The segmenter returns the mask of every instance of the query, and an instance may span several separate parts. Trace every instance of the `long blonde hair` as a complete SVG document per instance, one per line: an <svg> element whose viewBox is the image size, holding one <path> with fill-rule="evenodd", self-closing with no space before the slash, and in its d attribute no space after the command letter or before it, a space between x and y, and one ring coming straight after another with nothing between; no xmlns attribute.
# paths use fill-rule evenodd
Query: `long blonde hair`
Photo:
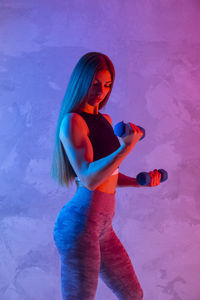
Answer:
<svg viewBox="0 0 200 300"><path fill-rule="evenodd" d="M72 184L76 175L73 169L67 156L59 137L60 127L63 119L66 114L72 112L76 112L81 105L82 105L90 87L95 73L103 69L107 69L111 73L112 84L109 92L103 101L99 105L99 110L103 108L106 105L112 89L115 77L115 72L114 67L110 59L105 54L97 52L88 52L80 58L73 71L71 75L63 101L61 107L57 123L53 156L51 171L51 175L56 181L59 185L64 185L64 184L68 187L71 182Z"/></svg>

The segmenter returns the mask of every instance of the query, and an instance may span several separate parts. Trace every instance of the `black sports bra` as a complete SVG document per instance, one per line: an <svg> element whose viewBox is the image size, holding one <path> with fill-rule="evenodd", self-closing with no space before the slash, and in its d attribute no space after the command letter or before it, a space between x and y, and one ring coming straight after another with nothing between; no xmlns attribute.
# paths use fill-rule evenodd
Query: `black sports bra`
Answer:
<svg viewBox="0 0 200 300"><path fill-rule="evenodd" d="M76 112L79 114L83 117L89 129L89 138L91 142L93 149L93 161L95 161L106 156L107 156L118 149L121 145L118 138L114 133L113 127L111 125L105 117L99 112L97 113L99 114L93 114L85 112Z"/></svg>

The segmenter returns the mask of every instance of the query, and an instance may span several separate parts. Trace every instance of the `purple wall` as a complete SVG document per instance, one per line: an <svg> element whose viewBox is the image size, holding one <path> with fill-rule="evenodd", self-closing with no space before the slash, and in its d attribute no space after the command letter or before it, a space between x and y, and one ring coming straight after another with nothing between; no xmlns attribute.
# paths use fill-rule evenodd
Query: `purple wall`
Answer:
<svg viewBox="0 0 200 300"><path fill-rule="evenodd" d="M0 227L1 231L0 248L0 300L61 300L60 281L60 263L58 253L52 235L54 221L60 209L75 193L75 184L69 189L58 187L50 176L55 127L62 100L73 68L82 55L90 51L98 51L107 54L113 62L116 72L116 79L112 93L106 108L103 112L110 114L114 125L121 120L139 125L146 129L146 136L133 150L120 166L120 172L135 178L138 172L162 168L168 170L169 180L153 188L118 188L116 196L116 211L113 226L129 255L144 291L144 300L200 300L199 272L200 232L199 170L200 160L199 148L200 116L200 2L196 0L152 0L144 1L102 0L44 1L8 0L0 2L0 123L1 144L0 151ZM113 299L116 297L99 278L96 300Z"/></svg>

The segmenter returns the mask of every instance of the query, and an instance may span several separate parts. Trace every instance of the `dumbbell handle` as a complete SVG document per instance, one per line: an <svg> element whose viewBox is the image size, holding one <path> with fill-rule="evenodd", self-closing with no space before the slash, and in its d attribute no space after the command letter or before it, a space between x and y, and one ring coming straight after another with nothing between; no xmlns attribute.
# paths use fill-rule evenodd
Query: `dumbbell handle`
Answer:
<svg viewBox="0 0 200 300"><path fill-rule="evenodd" d="M117 123L114 128L114 131L115 135L120 136L118 137L123 137L121 136L125 137L126 136L123 136L125 132L125 127L126 123L123 122L125 121L120 121L122 122ZM143 136L139 139L142 140L145 136L145 130L144 128L137 125L136 126L140 128L140 129L143 133Z"/></svg>
<svg viewBox="0 0 200 300"><path fill-rule="evenodd" d="M140 173L136 176L136 180L138 184L142 185L146 185L150 184L151 180L151 177L149 173L145 172L142 172ZM166 170L162 169L158 169L158 172L161 173L161 178L160 182L162 182L168 179L168 174Z"/></svg>

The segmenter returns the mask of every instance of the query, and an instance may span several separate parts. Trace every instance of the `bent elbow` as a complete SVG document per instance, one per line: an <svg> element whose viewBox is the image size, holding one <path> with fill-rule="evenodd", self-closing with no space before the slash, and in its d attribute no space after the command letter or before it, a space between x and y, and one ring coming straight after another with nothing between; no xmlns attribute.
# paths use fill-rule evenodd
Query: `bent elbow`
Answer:
<svg viewBox="0 0 200 300"><path fill-rule="evenodd" d="M77 185L81 187L82 186L83 186L88 189L92 191L95 189L93 185L92 185L90 181L85 178L81 178L83 179L79 179L79 185L77 182Z"/></svg>
<svg viewBox="0 0 200 300"><path fill-rule="evenodd" d="M85 185L89 190L94 191L96 187L96 185L95 185L93 180L91 178L87 177L87 179L85 181Z"/></svg>
<svg viewBox="0 0 200 300"><path fill-rule="evenodd" d="M88 186L88 190L89 189L92 191L94 191L98 186L97 182L93 181L95 180L90 180L87 185Z"/></svg>
<svg viewBox="0 0 200 300"><path fill-rule="evenodd" d="M86 186L89 190L94 191L95 189L94 184L93 186L91 182L87 182Z"/></svg>

